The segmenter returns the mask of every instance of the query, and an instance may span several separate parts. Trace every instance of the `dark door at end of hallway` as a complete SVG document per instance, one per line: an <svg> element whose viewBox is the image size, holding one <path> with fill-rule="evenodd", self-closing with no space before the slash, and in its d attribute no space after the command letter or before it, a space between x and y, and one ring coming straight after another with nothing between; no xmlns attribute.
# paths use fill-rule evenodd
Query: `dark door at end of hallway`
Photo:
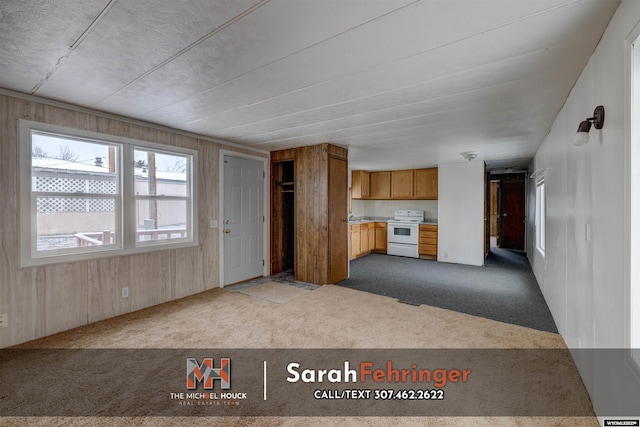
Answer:
<svg viewBox="0 0 640 427"><path fill-rule="evenodd" d="M499 246L502 248L520 250L524 250L525 232L525 203L524 181L520 180L515 181L503 180L500 186L501 203L500 218L500 233Z"/></svg>

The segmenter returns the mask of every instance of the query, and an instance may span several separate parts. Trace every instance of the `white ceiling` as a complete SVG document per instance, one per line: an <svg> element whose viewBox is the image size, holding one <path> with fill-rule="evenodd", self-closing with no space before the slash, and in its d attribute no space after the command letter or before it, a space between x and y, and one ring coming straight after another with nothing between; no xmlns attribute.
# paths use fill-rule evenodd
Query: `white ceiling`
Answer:
<svg viewBox="0 0 640 427"><path fill-rule="evenodd" d="M526 166L537 150L618 5L620 0L127 0L1 0L0 5L0 87L122 115L270 151L278 149L327 142L348 147L351 168L372 170L412 168L464 161L459 153L474 150L490 169ZM585 119L595 106L585 105Z"/></svg>

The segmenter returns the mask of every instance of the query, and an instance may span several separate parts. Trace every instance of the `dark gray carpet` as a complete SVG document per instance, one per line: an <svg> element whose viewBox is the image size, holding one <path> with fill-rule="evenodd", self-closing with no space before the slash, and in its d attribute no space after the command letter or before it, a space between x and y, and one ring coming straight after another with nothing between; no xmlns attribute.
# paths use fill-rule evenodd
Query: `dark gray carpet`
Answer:
<svg viewBox="0 0 640 427"><path fill-rule="evenodd" d="M442 308L549 332L557 333L557 328L527 260L524 254L493 247L484 267L480 267L436 262L428 260L372 254L351 261L350 278L338 283L337 285L395 298L403 302L416 305L423 304Z"/></svg>

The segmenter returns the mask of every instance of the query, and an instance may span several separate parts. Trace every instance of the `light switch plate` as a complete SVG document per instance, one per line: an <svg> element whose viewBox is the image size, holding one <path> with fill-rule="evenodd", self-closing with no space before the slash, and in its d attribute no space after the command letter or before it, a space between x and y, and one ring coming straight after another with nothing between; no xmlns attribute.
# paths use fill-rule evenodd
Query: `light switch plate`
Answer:
<svg viewBox="0 0 640 427"><path fill-rule="evenodd" d="M0 328L4 328L8 327L8 313L5 313L0 315Z"/></svg>

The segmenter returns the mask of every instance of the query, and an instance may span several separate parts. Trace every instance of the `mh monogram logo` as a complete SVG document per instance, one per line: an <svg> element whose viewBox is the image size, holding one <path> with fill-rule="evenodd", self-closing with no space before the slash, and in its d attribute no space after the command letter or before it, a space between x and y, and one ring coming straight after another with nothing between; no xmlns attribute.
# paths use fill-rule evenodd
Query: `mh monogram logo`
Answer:
<svg viewBox="0 0 640 427"><path fill-rule="evenodd" d="M186 358L187 388L191 390L197 388L197 382L204 381L204 389L213 389L214 387L213 381L217 379L221 380L221 389L230 389L230 358L220 358L221 368L214 368L213 358L204 358L202 364L199 364L196 358Z"/></svg>

